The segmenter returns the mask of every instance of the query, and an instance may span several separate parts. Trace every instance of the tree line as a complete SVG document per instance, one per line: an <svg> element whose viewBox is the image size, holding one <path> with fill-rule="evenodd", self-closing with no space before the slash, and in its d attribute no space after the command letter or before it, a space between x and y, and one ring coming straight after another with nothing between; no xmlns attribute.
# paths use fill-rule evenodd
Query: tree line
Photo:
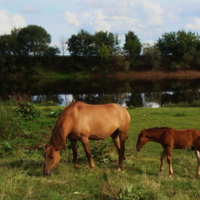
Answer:
<svg viewBox="0 0 200 200"><path fill-rule="evenodd" d="M174 32L166 32L160 36L156 42L152 45L148 44L142 44L139 38L133 31L129 31L125 36L125 41L123 45L121 45L117 34L106 31L99 31L92 34L82 29L76 34L71 35L71 37L64 41L62 40L61 48L50 46L51 40L51 36L45 29L40 26L34 25L28 25L27 27L21 28L13 28L10 34L5 34L0 36L0 68L1 72L23 72L27 69L33 69L37 67L43 68L45 65L47 68L49 64L52 64L56 57L67 49L70 53L70 57L66 57L59 64L59 68L67 72L70 71L81 71L88 70L92 72L108 72L114 70L129 71L130 68L149 69L174 70L184 68L189 68L194 66L199 67L200 63L200 36L196 32L181 30Z"/></svg>

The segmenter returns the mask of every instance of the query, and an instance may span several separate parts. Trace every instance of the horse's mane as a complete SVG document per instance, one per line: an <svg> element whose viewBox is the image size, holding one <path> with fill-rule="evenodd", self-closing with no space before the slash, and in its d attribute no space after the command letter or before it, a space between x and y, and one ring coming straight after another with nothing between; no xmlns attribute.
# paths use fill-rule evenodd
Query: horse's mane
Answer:
<svg viewBox="0 0 200 200"><path fill-rule="evenodd" d="M62 112L60 116L53 129L52 134L50 140L48 144L52 145L57 149L61 149L65 148L66 137L65 139L64 134L63 123L65 112Z"/></svg>

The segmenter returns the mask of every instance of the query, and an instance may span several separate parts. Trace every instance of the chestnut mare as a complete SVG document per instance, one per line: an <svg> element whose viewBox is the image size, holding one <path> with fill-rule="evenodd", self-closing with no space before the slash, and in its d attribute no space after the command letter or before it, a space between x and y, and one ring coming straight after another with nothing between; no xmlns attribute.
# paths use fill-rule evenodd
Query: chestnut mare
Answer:
<svg viewBox="0 0 200 200"><path fill-rule="evenodd" d="M56 166L60 161L60 150L65 147L66 138L68 138L71 143L73 153L74 161L74 168L78 168L77 155L77 141L81 141L83 145L89 164L90 168L94 168L94 164L92 160L90 147L89 140L98 140L106 138L111 136L116 147L118 151L119 156L118 165L118 171L123 167L123 163L125 147L125 141L127 136L130 123L130 116L126 109L117 104L112 103L108 104L100 105L89 105L82 102L74 102L68 106L64 109L56 123L52 132L52 135L46 147L44 155L45 162L44 164L43 175L49 175Z"/></svg>
<svg viewBox="0 0 200 200"><path fill-rule="evenodd" d="M138 136L138 140L136 146L136 148L139 152L147 142L150 141L156 142L161 144L163 148L163 151L161 155L161 159L160 172L162 172L164 168L164 161L165 157L167 157L167 161L169 165L169 177L170 179L173 173L172 162L172 150L175 149L184 149L189 147L192 146L195 148L195 154L197 159L198 165L197 171L196 174L198 177L200 174L200 152L199 154L200 148L200 132L199 130L191 129L181 130L177 130L170 128L164 127L160 127L162 128L153 128L141 130L140 134Z"/></svg>

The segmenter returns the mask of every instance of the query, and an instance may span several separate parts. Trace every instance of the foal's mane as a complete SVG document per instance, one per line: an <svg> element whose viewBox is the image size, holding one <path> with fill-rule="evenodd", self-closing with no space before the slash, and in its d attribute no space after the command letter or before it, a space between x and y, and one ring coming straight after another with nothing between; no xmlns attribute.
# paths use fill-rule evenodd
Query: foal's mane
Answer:
<svg viewBox="0 0 200 200"><path fill-rule="evenodd" d="M142 130L143 131L154 131L164 129L170 129L170 127L155 127L151 128Z"/></svg>

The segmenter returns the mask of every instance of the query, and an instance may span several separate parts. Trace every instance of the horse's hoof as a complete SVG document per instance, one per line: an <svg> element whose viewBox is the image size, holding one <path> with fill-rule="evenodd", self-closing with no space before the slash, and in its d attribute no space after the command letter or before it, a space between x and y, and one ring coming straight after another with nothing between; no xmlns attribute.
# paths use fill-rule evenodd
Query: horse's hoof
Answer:
<svg viewBox="0 0 200 200"><path fill-rule="evenodd" d="M118 168L117 171L121 171L121 168Z"/></svg>

